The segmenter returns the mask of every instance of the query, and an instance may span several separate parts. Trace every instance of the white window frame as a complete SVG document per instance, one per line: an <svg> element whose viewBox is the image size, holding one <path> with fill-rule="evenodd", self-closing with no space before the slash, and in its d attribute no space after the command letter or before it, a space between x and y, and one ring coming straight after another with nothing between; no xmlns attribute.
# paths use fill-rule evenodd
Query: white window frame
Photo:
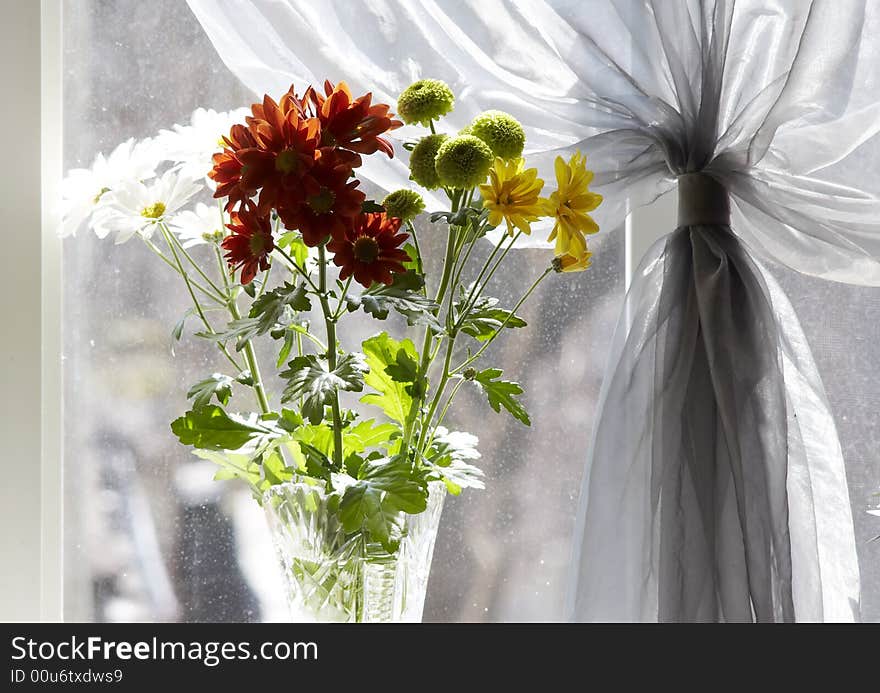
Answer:
<svg viewBox="0 0 880 693"><path fill-rule="evenodd" d="M0 418L3 482L0 486L0 555L2 559L3 588L0 592L0 620L60 620L62 616L62 427L60 239L58 235L57 201L61 174L61 0L29 0L6 4L0 30L0 63L5 67L0 78L4 93L14 95L12 104L0 111L0 126L5 134L6 173L0 191L4 239L4 291L0 293L0 312L4 317L4 336L0 348L3 367Z"/></svg>
<svg viewBox="0 0 880 693"><path fill-rule="evenodd" d="M63 617L63 465L63 396L61 310L62 302L60 221L57 208L62 170L62 87L61 0L28 0L8 4L0 30L0 64L10 67L0 74L3 93L15 95L12 107L0 110L0 131L9 133L5 139L7 169L4 186L0 186L0 207L3 211L6 289L0 293L5 337L0 344L3 367L0 425L3 482L0 486L0 555L4 589L0 590L0 621L60 621ZM636 210L627 218L625 271L627 288L642 255L658 238L674 227L676 195L667 195L653 205Z"/></svg>

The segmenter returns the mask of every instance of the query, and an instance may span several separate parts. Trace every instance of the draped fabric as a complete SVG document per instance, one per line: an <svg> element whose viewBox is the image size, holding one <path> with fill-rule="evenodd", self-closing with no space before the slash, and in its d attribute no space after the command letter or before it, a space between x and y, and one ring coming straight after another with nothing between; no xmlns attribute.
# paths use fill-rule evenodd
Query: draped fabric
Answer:
<svg viewBox="0 0 880 693"><path fill-rule="evenodd" d="M728 192L731 219L688 219L650 250L635 276L614 339L581 494L573 563L570 617L580 620L850 620L858 618L858 569L842 454L822 385L793 308L763 264L767 259L827 280L880 286L880 42L880 3L863 0L427 0L416 1L188 0L229 69L258 93L283 91L290 85L344 77L352 87L388 101L415 78L433 77L449 81L458 99L448 127L461 128L480 110L500 107L522 120L528 134L527 156L548 174L556 154L583 150L605 201L594 216L605 231L615 228L629 210L673 189L680 175L700 171ZM406 183L405 162L369 157L363 175L389 190Z"/></svg>

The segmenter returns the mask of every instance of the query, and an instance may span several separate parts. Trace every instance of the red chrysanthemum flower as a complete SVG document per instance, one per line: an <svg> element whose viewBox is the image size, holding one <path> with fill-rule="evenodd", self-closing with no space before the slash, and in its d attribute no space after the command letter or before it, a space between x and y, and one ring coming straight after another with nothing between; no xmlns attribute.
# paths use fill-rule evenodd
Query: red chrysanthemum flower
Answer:
<svg viewBox="0 0 880 693"><path fill-rule="evenodd" d="M231 223L226 226L233 232L223 240L222 246L226 252L225 256L230 267L241 270L240 280L242 284L249 284L260 270L265 270L269 268L268 257L275 247L268 215L259 215L253 205L247 204L231 215Z"/></svg>
<svg viewBox="0 0 880 693"><path fill-rule="evenodd" d="M286 228L299 230L306 245L312 247L319 245L330 235L334 237L342 235L360 212L366 196L358 187L359 181L351 178L351 168L346 158L342 157L338 151L324 150L304 182L301 199L292 204L285 204L278 208L278 213Z"/></svg>
<svg viewBox="0 0 880 693"><path fill-rule="evenodd" d="M404 264L409 258L408 254L399 247L410 237L405 233L398 233L401 223L400 219L388 217L385 213L367 213L358 215L351 227L347 228L342 236L333 237L326 247L334 254L334 263L340 267L340 279L344 280L353 275L355 280L367 289L374 282L379 282L389 285L393 280L392 274L405 272Z"/></svg>
<svg viewBox="0 0 880 693"><path fill-rule="evenodd" d="M394 119L388 104L371 105L372 94L368 93L354 100L346 82L341 82L335 86L330 81L324 81L325 95L321 95L313 88L308 89L302 101L311 103L322 127L321 145L341 148L368 155L380 150L392 158L393 154L392 145L385 139L378 136L384 133L402 126L402 122Z"/></svg>
<svg viewBox="0 0 880 693"><path fill-rule="evenodd" d="M277 110L285 115L291 111L296 111L298 115L304 118L308 117L304 100L299 98L294 91L294 85L291 85L288 91L281 97L276 106ZM261 120L270 121L274 117L272 113L275 109L272 106L273 101L269 98L270 104L268 110L266 107L266 96L263 103L258 103L252 104L251 109L254 118Z"/></svg>
<svg viewBox="0 0 880 693"><path fill-rule="evenodd" d="M236 152L242 166L240 187L252 193L260 189L259 212L266 215L272 208L296 198L302 191L302 181L314 164L320 137L320 122L315 118L303 118L294 98L289 91L282 100L282 107L268 96L264 97L263 103L252 106L253 117L247 117L248 127L256 146Z"/></svg>
<svg viewBox="0 0 880 693"><path fill-rule="evenodd" d="M256 141L250 131L243 125L237 124L232 126L229 135L222 138L225 146L223 151L213 155L213 169L207 174L218 185L213 197L218 198L229 197L226 207L229 211L237 204L249 198L252 193L247 191L241 184L242 164L237 155L241 150L256 147Z"/></svg>

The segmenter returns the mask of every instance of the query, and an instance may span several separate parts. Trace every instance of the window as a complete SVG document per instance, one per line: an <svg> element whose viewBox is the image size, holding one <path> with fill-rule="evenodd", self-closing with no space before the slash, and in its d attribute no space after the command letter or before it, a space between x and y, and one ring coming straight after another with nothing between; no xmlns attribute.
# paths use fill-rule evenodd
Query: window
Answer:
<svg viewBox="0 0 880 693"><path fill-rule="evenodd" d="M141 245L100 242L90 232L64 243L65 491L65 618L79 620L276 620L287 614L274 557L262 514L246 489L212 480L213 470L202 466L172 436L167 424L185 408L184 387L212 372L216 352L198 339L171 340L171 329L189 306L174 276ZM614 233L595 245L596 262L589 272L545 282L522 311L531 329L496 342L493 360L523 383L533 423L529 430L472 398L459 397L451 424L479 435L487 488L450 499L444 511L425 612L426 620L497 620L552 619L561 617L574 514L608 343L620 308L624 283L623 233ZM252 103L253 98L224 67L185 2L65 2L64 6L64 168L90 165L95 155L130 137L143 138L187 119L197 106L225 110ZM492 292L509 305L527 288L534 263L547 261L545 251L519 251L509 273ZM440 259L443 241L425 230L427 255ZM365 318L359 328L365 337L383 328Z"/></svg>
<svg viewBox="0 0 880 693"><path fill-rule="evenodd" d="M276 620L286 616L275 560L261 513L245 491L228 482L218 483L171 437L167 423L186 406L183 387L211 370L214 353L191 338L173 342L169 331L188 307L172 276L138 244L116 247L85 234L63 247L64 467L64 617L71 620ZM448 501L438 539L425 620L493 620L552 619L560 617L574 511L608 344L621 303L625 282L624 233L613 232L596 244L596 265L558 290L547 282L523 311L532 329L499 342L494 358L518 374L526 389L534 426L527 431L472 400L460 399L454 422L480 436L488 489ZM106 152L128 137L145 137L188 118L197 106L224 110L250 103L252 97L223 66L186 4L177 0L136 1L66 0L63 4L63 169L89 165L97 152ZM880 395L874 366L880 357L876 326L880 317L880 291L815 281L774 266L802 321L835 414L846 461L863 583L862 620L880 621L880 548L878 519L866 512L880 486L877 413ZM524 289L523 273L513 271L498 297L508 299ZM636 219L634 245L639 245L649 226ZM536 251L521 251L515 262L523 269ZM25 501L9 508L24 513ZM364 320L364 335L376 327Z"/></svg>

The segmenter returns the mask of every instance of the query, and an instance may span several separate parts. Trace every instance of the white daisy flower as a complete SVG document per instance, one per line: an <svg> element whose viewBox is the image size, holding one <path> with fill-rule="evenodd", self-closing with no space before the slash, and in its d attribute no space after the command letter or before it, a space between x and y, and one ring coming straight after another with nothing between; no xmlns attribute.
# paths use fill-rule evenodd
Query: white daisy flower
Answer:
<svg viewBox="0 0 880 693"><path fill-rule="evenodd" d="M175 215L169 222L170 228L178 235L184 248L188 248L200 244L218 241L225 236L224 226L218 206L211 206L200 202L191 210L185 210Z"/></svg>
<svg viewBox="0 0 880 693"><path fill-rule="evenodd" d="M156 139L162 156L166 159L180 164L184 174L196 179L207 175L212 167L212 155L222 150L223 146L221 138L229 133L232 125L245 122L245 117L250 114L250 109L242 108L227 112L218 112L211 109L198 108L192 113L190 125L174 125L172 130L161 130Z"/></svg>
<svg viewBox="0 0 880 693"><path fill-rule="evenodd" d="M142 181L154 178L159 160L157 156L154 141L149 139L137 142L132 138L119 145L106 158L101 152L97 155L91 168L71 169L62 183L62 211L63 221L62 236L74 235L90 217L106 192L116 189L127 181Z"/></svg>
<svg viewBox="0 0 880 693"><path fill-rule="evenodd" d="M148 239L154 231L157 223L164 222L188 202L204 186L190 177L182 175L180 171L171 169L149 184L134 180L125 181L119 188L106 193L102 198L100 207L95 211L93 227L99 238L104 238L111 232L117 232L116 244L123 243L139 233Z"/></svg>

